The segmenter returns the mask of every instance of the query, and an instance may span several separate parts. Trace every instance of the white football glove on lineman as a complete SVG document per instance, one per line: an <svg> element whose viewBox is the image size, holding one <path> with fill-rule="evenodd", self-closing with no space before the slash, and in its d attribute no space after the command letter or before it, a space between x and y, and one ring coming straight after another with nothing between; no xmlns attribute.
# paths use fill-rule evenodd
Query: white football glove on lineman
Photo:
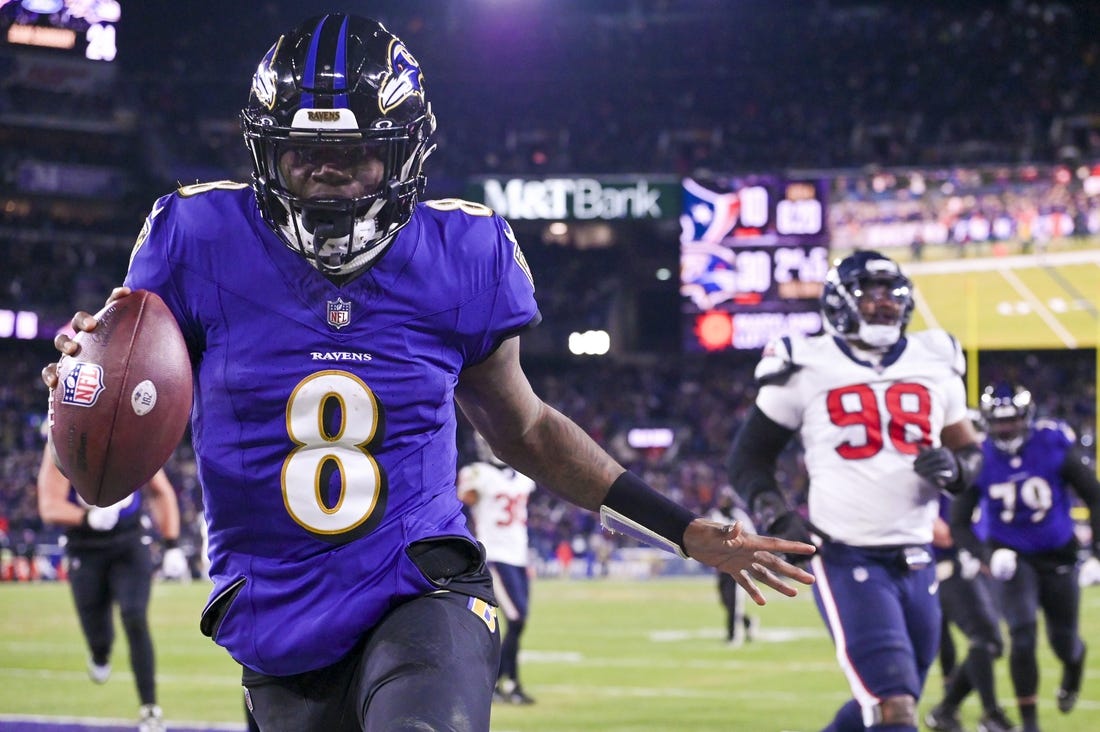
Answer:
<svg viewBox="0 0 1100 732"><path fill-rule="evenodd" d="M1083 587L1100 584L1100 559L1094 556L1088 558L1081 566L1079 574L1079 586Z"/></svg>
<svg viewBox="0 0 1100 732"><path fill-rule="evenodd" d="M85 521L88 527L96 531L108 531L112 529L117 525L120 514L120 509L118 504L106 507L91 506L86 512Z"/></svg>
<svg viewBox="0 0 1100 732"><path fill-rule="evenodd" d="M957 554L957 557L960 569L960 576L965 580L972 580L977 576L981 568L981 563L980 559L964 549L960 549Z"/></svg>
<svg viewBox="0 0 1100 732"><path fill-rule="evenodd" d="M176 580L183 578L188 574L189 570L187 559L183 549L177 546L165 549L163 553L161 567L161 572L164 578Z"/></svg>
<svg viewBox="0 0 1100 732"><path fill-rule="evenodd" d="M1017 565L1017 554L1013 550L1006 548L999 548L992 553L989 564L991 574L994 579L1005 581L1012 579L1016 571Z"/></svg>

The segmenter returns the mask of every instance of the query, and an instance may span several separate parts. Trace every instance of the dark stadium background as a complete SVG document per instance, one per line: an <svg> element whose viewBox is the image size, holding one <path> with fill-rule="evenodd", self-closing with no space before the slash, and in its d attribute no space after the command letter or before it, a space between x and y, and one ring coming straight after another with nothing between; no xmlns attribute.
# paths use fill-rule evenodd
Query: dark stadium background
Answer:
<svg viewBox="0 0 1100 732"><path fill-rule="evenodd" d="M428 163L429 197L467 196L480 180L575 178L664 182L749 174L871 177L879 172L988 167L1079 170L1100 164L1100 3L1090 0L971 0L943 3L872 0L381 0L374 2L239 2L122 0L115 61L87 62L74 53L0 43L0 368L0 579L28 579L57 571L57 533L37 520L34 491L47 397L38 372L53 356L50 338L76 308L94 311L124 274L131 244L153 199L182 184L226 178L246 179L250 171L236 119L256 63L277 33L317 10L348 10L377 16L404 40L425 68L426 86L439 121L438 149ZM699 511L707 511L725 484L723 461L732 436L754 395L751 374L758 350L685 353L679 284L679 221L671 218L570 224L565 233L551 231L546 220L512 220L535 274L544 323L525 343L524 363L538 391L659 488ZM1023 379L1038 397L1042 413L1071 420L1091 446L1095 431L1096 341L1076 350L982 352L979 377ZM582 556L599 543L594 518L538 493L530 516L534 548L549 573L563 544ZM167 467L181 495L186 541L194 552L201 497L186 443ZM612 346L605 357L569 353L569 333L607 330ZM802 487L798 454L788 453L781 478L793 495ZM37 337L17 338L21 312L37 316ZM1078 229L1073 247L1096 248L1098 235ZM648 441L668 435L668 447L632 443L631 429ZM1097 192L1082 199L1100 208ZM463 434L463 460L473 446Z"/></svg>

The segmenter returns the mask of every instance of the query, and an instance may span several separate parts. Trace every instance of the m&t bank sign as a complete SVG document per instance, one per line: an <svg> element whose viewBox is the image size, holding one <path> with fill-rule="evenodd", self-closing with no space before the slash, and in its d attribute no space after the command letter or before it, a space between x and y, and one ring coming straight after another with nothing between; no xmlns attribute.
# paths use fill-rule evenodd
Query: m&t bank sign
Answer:
<svg viewBox="0 0 1100 732"><path fill-rule="evenodd" d="M674 218L679 216L681 203L678 181L646 177L606 179L577 177L571 178L524 179L519 178L507 179L486 178L471 182L466 197L484 204L509 220L625 220Z"/></svg>

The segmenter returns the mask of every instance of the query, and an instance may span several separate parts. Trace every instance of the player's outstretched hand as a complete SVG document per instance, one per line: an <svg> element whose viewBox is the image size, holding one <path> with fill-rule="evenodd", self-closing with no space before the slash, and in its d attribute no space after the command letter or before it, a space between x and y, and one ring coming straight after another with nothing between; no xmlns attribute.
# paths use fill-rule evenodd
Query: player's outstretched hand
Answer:
<svg viewBox="0 0 1100 732"><path fill-rule="evenodd" d="M816 550L811 544L772 537L759 536L745 531L742 522L723 524L703 519L696 519L688 527L684 535L685 548L690 556L700 562L716 568L732 576L758 605L766 605L766 599L755 582L761 582L788 597L797 596L797 589L785 580L789 579L807 585L814 583L813 575L783 559L781 555L810 555Z"/></svg>
<svg viewBox="0 0 1100 732"><path fill-rule="evenodd" d="M74 332L92 332L95 328L98 322L93 315L83 311L79 311L71 318L71 326ZM79 351L79 344L64 331L55 335L54 344L57 351L64 355L75 356ZM52 362L42 369L42 380L51 391L56 387L58 382L56 374L58 362ZM105 303L108 305L132 293L131 289L126 287L115 287Z"/></svg>

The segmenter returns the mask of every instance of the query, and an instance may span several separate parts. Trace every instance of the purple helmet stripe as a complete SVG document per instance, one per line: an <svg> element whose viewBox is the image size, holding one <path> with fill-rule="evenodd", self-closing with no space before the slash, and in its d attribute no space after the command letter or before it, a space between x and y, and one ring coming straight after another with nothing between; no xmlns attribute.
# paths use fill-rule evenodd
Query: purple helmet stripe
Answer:
<svg viewBox="0 0 1100 732"><path fill-rule="evenodd" d="M306 58L302 84L304 89L315 88L316 84L317 57L322 29L329 16L325 15L319 21L311 36L310 47ZM305 108L315 108L314 94L303 91L301 95L300 107Z"/></svg>
<svg viewBox="0 0 1100 732"><path fill-rule="evenodd" d="M334 90L347 91L347 54L348 19L345 15L337 40L336 55L334 66ZM346 92L334 95L333 104L334 108L348 108L349 104Z"/></svg>

